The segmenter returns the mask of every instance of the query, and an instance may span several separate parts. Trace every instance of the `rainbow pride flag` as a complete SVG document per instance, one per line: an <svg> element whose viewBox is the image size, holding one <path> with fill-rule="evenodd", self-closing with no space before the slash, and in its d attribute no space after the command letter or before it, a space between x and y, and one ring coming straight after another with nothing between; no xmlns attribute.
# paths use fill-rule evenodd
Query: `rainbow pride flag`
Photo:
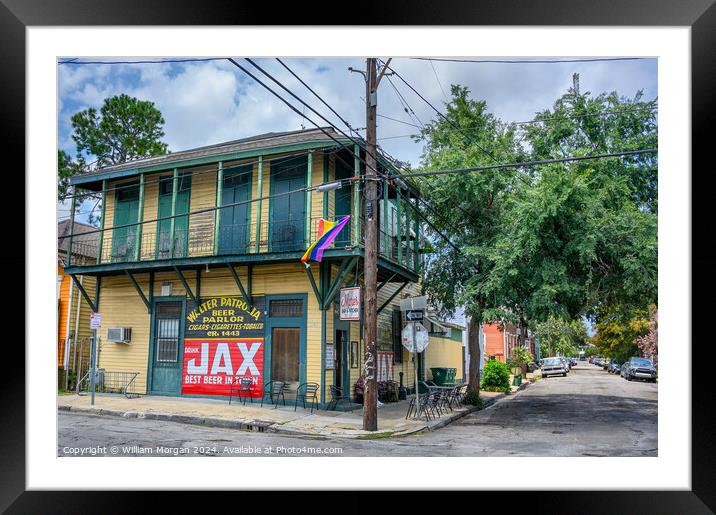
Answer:
<svg viewBox="0 0 716 515"><path fill-rule="evenodd" d="M343 217L335 223L324 219L319 219L317 233L318 239L309 247L304 255L300 261L305 264L310 260L321 262L324 250L332 243L343 228L349 222L350 215Z"/></svg>

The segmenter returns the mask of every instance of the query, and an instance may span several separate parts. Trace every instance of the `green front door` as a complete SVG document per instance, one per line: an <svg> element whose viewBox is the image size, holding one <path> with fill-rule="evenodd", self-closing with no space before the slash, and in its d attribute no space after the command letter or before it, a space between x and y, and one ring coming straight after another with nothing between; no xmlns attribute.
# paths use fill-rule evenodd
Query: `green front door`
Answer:
<svg viewBox="0 0 716 515"><path fill-rule="evenodd" d="M157 225L157 238L156 255L157 259L162 259L186 257L188 252L188 240L189 216L185 214L189 212L191 187L191 175L184 173L179 176L178 183L175 215L182 215L174 218L174 229L173 236L171 231L172 223L171 218L159 221ZM173 177L164 177L159 182L158 218L171 217L172 213Z"/></svg>
<svg viewBox="0 0 716 515"><path fill-rule="evenodd" d="M305 205L306 191L296 191L306 187L307 158L300 159L280 160L271 162L271 176L270 233L270 251L275 252L303 250L305 246L304 236L305 232L306 214Z"/></svg>
<svg viewBox="0 0 716 515"><path fill-rule="evenodd" d="M151 393L163 395L179 395L181 390L181 380L183 356L183 301L159 301L155 303L152 342L152 348Z"/></svg>
<svg viewBox="0 0 716 515"><path fill-rule="evenodd" d="M223 178L221 205L226 206L220 210L219 238L219 254L246 254L249 239L250 223L250 207L251 187L252 165L247 165L224 170Z"/></svg>
<svg viewBox="0 0 716 515"><path fill-rule="evenodd" d="M115 227L131 224L135 224L138 220L139 196L139 185L126 185L118 187L115 198L115 205L113 223ZM112 235L111 262L124 262L133 260L135 256L135 251L137 244L138 225L133 225L128 227L119 227L113 230Z"/></svg>

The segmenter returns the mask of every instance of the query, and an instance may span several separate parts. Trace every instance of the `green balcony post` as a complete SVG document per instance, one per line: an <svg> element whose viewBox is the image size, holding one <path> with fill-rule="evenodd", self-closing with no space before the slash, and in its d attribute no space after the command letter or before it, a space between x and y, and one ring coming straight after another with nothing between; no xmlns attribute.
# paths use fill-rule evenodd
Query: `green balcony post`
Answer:
<svg viewBox="0 0 716 515"><path fill-rule="evenodd" d="M218 162L216 195L215 204L216 208L215 213L214 243L213 247L215 256L218 253L220 220L221 209L220 211L221 204L223 185L223 162Z"/></svg>
<svg viewBox="0 0 716 515"><path fill-rule="evenodd" d="M414 270L417 274L420 270L420 236L421 238L420 229L420 223L419 216L417 216L418 203L418 199L416 197L415 202L416 214L414 222L415 241L414 246Z"/></svg>
<svg viewBox="0 0 716 515"><path fill-rule="evenodd" d="M258 158L258 185L256 225L256 231L255 252L260 253L261 230L262 214L262 202L263 192L262 188L263 180L263 156L259 155Z"/></svg>
<svg viewBox="0 0 716 515"><path fill-rule="evenodd" d="M360 183L357 179L354 183L353 199L352 220L353 229L352 234L352 245L357 246L360 240L359 238L360 224L359 216L360 214ZM354 144L354 177L360 177L360 165L359 156L360 149L358 144Z"/></svg>
<svg viewBox="0 0 716 515"><path fill-rule="evenodd" d="M69 237L67 245L67 267L71 266L72 262L72 251L74 231L74 224L76 205L77 191L76 187L72 189L72 197L70 213L70 220Z"/></svg>
<svg viewBox="0 0 716 515"><path fill-rule="evenodd" d="M312 191L310 191L312 184L313 152L309 152L307 160L306 183L307 190L306 194L305 234L305 246L306 248L311 245L311 226L312 204Z"/></svg>
<svg viewBox="0 0 716 515"><path fill-rule="evenodd" d="M410 208L412 207L409 190L406 198L405 221L405 262L405 266L408 267L411 259L410 232L411 232L411 212Z"/></svg>
<svg viewBox="0 0 716 515"><path fill-rule="evenodd" d="M383 211L382 215L383 221L383 255L390 257L389 247L388 230L388 222L389 208L388 199L389 189L388 182L386 179L383 183Z"/></svg>
<svg viewBox="0 0 716 515"><path fill-rule="evenodd" d="M400 188L398 187L396 195L396 208L397 226L396 237L398 244L398 262L402 264L402 254L403 256L402 247L403 249L402 240L403 231L402 222L402 202L401 197Z"/></svg>
<svg viewBox="0 0 716 515"><path fill-rule="evenodd" d="M137 219L139 223L137 227L137 243L135 247L135 261L140 261L141 254L142 238L142 227L144 207L145 183L145 174L140 174L139 197L138 212Z"/></svg>
<svg viewBox="0 0 716 515"><path fill-rule="evenodd" d="M178 191L178 168L174 168L172 187L172 200L171 209L170 232L170 251L169 255L173 258L174 256L175 234L174 235L175 227L176 203Z"/></svg>
<svg viewBox="0 0 716 515"><path fill-rule="evenodd" d="M328 183L329 179L329 162L327 153L324 150L323 155L323 182L324 184ZM326 219L328 218L328 190L323 192L322 208L323 218Z"/></svg>
<svg viewBox="0 0 716 515"><path fill-rule="evenodd" d="M101 260L105 230L105 218L106 208L107 192L106 194L107 186L107 180L102 180L102 190L101 203L102 203L100 219L100 229L98 246L97 253L97 264L101 264Z"/></svg>

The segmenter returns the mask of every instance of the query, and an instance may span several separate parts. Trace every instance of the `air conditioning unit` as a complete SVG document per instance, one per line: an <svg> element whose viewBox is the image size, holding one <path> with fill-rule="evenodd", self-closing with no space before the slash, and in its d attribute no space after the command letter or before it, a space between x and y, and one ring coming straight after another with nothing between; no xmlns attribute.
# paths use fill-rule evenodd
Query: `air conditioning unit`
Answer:
<svg viewBox="0 0 716 515"><path fill-rule="evenodd" d="M118 343L124 343L128 344L131 340L131 328L108 328L107 337L108 341Z"/></svg>

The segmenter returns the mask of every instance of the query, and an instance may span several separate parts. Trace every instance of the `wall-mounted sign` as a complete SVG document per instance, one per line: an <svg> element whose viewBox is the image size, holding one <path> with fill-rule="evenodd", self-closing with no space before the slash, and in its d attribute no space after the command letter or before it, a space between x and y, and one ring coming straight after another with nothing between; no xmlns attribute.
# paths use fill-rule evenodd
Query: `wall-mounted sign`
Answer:
<svg viewBox="0 0 716 515"><path fill-rule="evenodd" d="M252 384L252 397L262 397L264 357L264 312L249 305L241 297L216 297L203 299L200 304L187 300L187 312L185 321L183 371L182 376L182 394L215 395L228 396L232 386L245 377L250 377Z"/></svg>
<svg viewBox="0 0 716 515"><path fill-rule="evenodd" d="M342 288L340 291L340 320L355 321L360 320L360 307L361 303L360 296L360 287L353 287L349 288Z"/></svg>
<svg viewBox="0 0 716 515"><path fill-rule="evenodd" d="M325 357L325 367L328 371L334 369L335 356L333 344L328 344L328 342L326 346Z"/></svg>
<svg viewBox="0 0 716 515"><path fill-rule="evenodd" d="M90 329L100 329L102 320L101 314L97 312L93 312L90 316Z"/></svg>
<svg viewBox="0 0 716 515"><path fill-rule="evenodd" d="M377 381L387 381L393 379L393 352L389 352L377 351Z"/></svg>

